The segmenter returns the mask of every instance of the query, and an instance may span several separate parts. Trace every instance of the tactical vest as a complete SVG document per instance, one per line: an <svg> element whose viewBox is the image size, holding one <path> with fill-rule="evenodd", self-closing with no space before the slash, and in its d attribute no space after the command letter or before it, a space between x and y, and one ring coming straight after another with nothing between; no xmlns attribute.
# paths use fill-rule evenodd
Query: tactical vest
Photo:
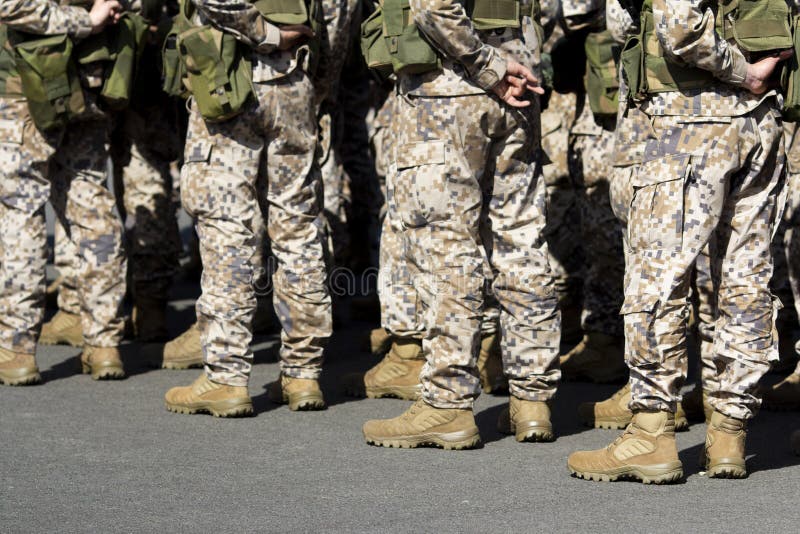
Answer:
<svg viewBox="0 0 800 534"><path fill-rule="evenodd" d="M111 109L120 109L126 106L130 100L136 65L141 56L143 45L149 26L138 14L124 13L118 24L109 26L103 31L76 42L66 34L46 36L31 34L3 28L0 36L3 46L0 55L0 88L3 94L21 94L25 96L32 119L39 129L46 130L62 127L72 119L85 111L85 100L78 72L78 66L99 64L102 68L103 82L98 94ZM74 0L69 5L91 8L91 3L85 0Z"/></svg>
<svg viewBox="0 0 800 534"><path fill-rule="evenodd" d="M251 51L231 34L217 29L209 25L198 25L194 23L196 12L191 0L181 0L181 10L165 40L163 51L164 91L173 96L193 96L196 108L208 122L217 122L227 120L241 113L246 103L253 95ZM320 0L256 0L252 4L268 22L277 25L304 24L310 26L316 37L321 34L324 23ZM315 37L308 42L310 50L310 71L315 68L318 55L319 40Z"/></svg>
<svg viewBox="0 0 800 534"><path fill-rule="evenodd" d="M378 7L362 24L361 46L363 55L369 67L384 76L393 73L419 74L441 68L441 59L437 51L432 47L413 21L408 0L384 0L383 5ZM520 27L522 16L530 16L536 25L541 44L543 33L539 25L540 11L539 0L533 0L529 3L518 0L463 0L464 7L475 28L480 31Z"/></svg>
<svg viewBox="0 0 800 534"><path fill-rule="evenodd" d="M621 46L616 43L607 29L606 31L589 33L586 37L584 44L587 62L584 83L591 109L594 115L600 117L608 117L615 116L618 108L619 86L619 78L618 68L621 50Z"/></svg>
<svg viewBox="0 0 800 534"><path fill-rule="evenodd" d="M635 99L642 99L653 93L692 90L719 83L709 71L692 66L681 64L666 56L657 38L651 0L644 0L640 13L640 33L629 38L621 54L621 59L629 86L629 96ZM763 55L774 51L791 48L793 43L790 27L790 11L785 0L720 0L717 8L715 29L720 38L734 42L742 51L756 55Z"/></svg>

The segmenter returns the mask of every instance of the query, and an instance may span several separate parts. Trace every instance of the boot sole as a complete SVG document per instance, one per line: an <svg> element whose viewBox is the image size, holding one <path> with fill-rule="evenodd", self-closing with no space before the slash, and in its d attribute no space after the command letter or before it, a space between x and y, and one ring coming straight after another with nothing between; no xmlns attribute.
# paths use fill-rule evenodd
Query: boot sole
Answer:
<svg viewBox="0 0 800 534"><path fill-rule="evenodd" d="M84 345L82 334L80 338L74 336L57 334L41 334L38 340L39 344L51 346L58 345L67 345L80 348Z"/></svg>
<svg viewBox="0 0 800 534"><path fill-rule="evenodd" d="M181 414L209 414L215 417L222 418L229 418L250 416L254 413L251 401L244 402L238 401L236 402L226 402L221 404L228 406L216 407L208 405L189 406L165 402L165 406L168 411Z"/></svg>
<svg viewBox="0 0 800 534"><path fill-rule="evenodd" d="M555 436L552 430L534 429L516 433L515 437L517 441L521 443L524 442L530 443L539 442L552 442L555 440Z"/></svg>
<svg viewBox="0 0 800 534"><path fill-rule="evenodd" d="M291 411L318 411L325 410L326 406L323 395L320 393L302 393L294 395L288 395L284 394L281 400L270 397L271 401L277 404L287 404Z"/></svg>
<svg viewBox="0 0 800 534"><path fill-rule="evenodd" d="M197 360L187 361L162 361L161 366L162 369L179 370L183 370L203 367L204 363L203 363L202 359L198 361Z"/></svg>
<svg viewBox="0 0 800 534"><path fill-rule="evenodd" d="M718 461L714 466L708 466L706 474L710 478L735 479L742 479L747 478L748 474L746 468L747 467L740 462L734 461L722 461Z"/></svg>
<svg viewBox="0 0 800 534"><path fill-rule="evenodd" d="M365 436L366 443L370 445L391 448L407 448L430 447L441 448L445 450L464 450L476 448L482 443L477 428L472 430L447 433L433 433L416 436L406 436L391 438L381 438Z"/></svg>
<svg viewBox="0 0 800 534"><path fill-rule="evenodd" d="M12 378L4 377L0 376L0 383L9 386L23 386L39 384L42 381L40 373L38 371L34 371L21 377L16 377Z"/></svg>
<svg viewBox="0 0 800 534"><path fill-rule="evenodd" d="M90 374L93 380L113 380L124 379L126 375L123 368L117 365L104 366L99 368L92 368L92 366L81 362L81 370L82 374Z"/></svg>
<svg viewBox="0 0 800 534"><path fill-rule="evenodd" d="M645 484L668 484L677 482L683 479L683 474L682 465L679 461L675 463L665 464L654 466L631 466L621 467L611 472L600 473L596 472L578 470L568 464L569 470L572 476L587 480L606 482L611 482L621 480L634 480L639 481Z"/></svg>
<svg viewBox="0 0 800 534"><path fill-rule="evenodd" d="M368 386L365 390L365 397L374 399L381 398L395 398L403 400L408 400L415 401L421 396L421 386L378 386L372 387Z"/></svg>

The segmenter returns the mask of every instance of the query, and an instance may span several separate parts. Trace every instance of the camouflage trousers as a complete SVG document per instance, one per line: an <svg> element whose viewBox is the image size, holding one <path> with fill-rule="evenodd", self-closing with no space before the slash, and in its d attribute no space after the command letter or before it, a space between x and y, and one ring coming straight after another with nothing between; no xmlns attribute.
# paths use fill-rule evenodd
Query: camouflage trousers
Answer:
<svg viewBox="0 0 800 534"><path fill-rule="evenodd" d="M718 386L709 393L709 401L716 410L739 419L750 418L759 404L755 387L778 355L775 319L779 305L768 288L773 269L769 244L778 224L782 207L784 153L781 121L771 98L748 114L738 117L707 118L701 122L678 116L647 117L653 127L644 162L629 173L632 193L628 215L624 314L627 362L631 370L632 410L674 410L687 371L686 330L691 272L706 248L716 295L713 335L713 356Z"/></svg>
<svg viewBox="0 0 800 534"><path fill-rule="evenodd" d="M0 241L3 245L3 257L0 261L0 309L4 310L0 323L0 346L17 352L34 353L43 318L45 273L47 254L45 204L50 201L69 241L77 252L77 293L85 342L90 346L115 347L120 343L123 332L121 306L125 291L125 260L122 244L122 226L114 208L114 197L106 187L109 138L109 121L100 118L72 123L60 131L43 134L33 124L24 98L0 98L0 122L2 129L0 148L0 200L4 207L0 224Z"/></svg>
<svg viewBox="0 0 800 534"><path fill-rule="evenodd" d="M551 162L543 167L543 173L546 186L547 222L544 232L547 241L550 264L556 283L556 292L560 301L569 305L578 305L582 282L584 265L584 252L581 246L580 223L581 213L571 181L568 160L570 126L575 113L576 103L574 94L562 94L554 92L550 99L548 108L541 113L542 147Z"/></svg>
<svg viewBox="0 0 800 534"><path fill-rule="evenodd" d="M182 148L181 137L176 122L169 112L176 104L165 98L161 105L135 111L130 109L117 115L111 138L111 151L118 211L122 214L132 289L136 298L167 299L173 276L177 270L181 245L172 193L171 163L179 159ZM67 238L63 226L57 222L55 230L55 264L62 278L58 298L59 309L77 314L80 306L77 292L77 251L72 241Z"/></svg>
<svg viewBox="0 0 800 534"><path fill-rule="evenodd" d="M441 408L470 408L480 389L476 366L478 344L488 278L500 306L500 334L504 368L513 395L530 400L547 400L553 396L560 376L558 365L560 318L542 230L545 223L545 185L541 175L541 156L536 138L537 115L511 110L486 94L448 98L400 97L397 104L395 157L387 177L390 211L397 214L401 228L401 251L413 272L413 290L408 298L421 307L425 334L423 345L428 357L421 374L424 401ZM490 222L488 237L481 233L483 216ZM488 263L495 272L486 272Z"/></svg>
<svg viewBox="0 0 800 534"><path fill-rule="evenodd" d="M381 305L382 326L394 336L423 339L425 335L424 313L414 287L414 280L421 275L414 262L407 261L413 252L408 250L409 243L403 239L403 226L401 216L394 209L396 204L387 202L381 211L385 211L380 238L380 246L378 291ZM388 171L392 164L391 160L395 150L395 136L390 134L397 103L400 99L393 93L388 96L378 115L381 125L373 139L377 147L376 153L380 156L377 160L382 163L378 168ZM483 315L481 321L481 335L489 335L497 333L499 323L499 310L496 299L491 295L487 295L484 304ZM491 272L490 266L486 263L484 272ZM482 232L486 231L486 221L482 222Z"/></svg>
<svg viewBox="0 0 800 534"><path fill-rule="evenodd" d="M623 335L622 321L619 313L623 299L623 284L625 265L621 224L612 210L610 196L610 177L612 173L610 155L613 151L614 131L612 126L600 127L598 135L571 134L570 138L569 155L570 176L573 184L576 202L580 210L580 236L584 255L582 328L586 332L599 332L618 337Z"/></svg>
<svg viewBox="0 0 800 534"><path fill-rule="evenodd" d="M184 207L195 218L203 266L201 282L202 294L196 306L206 371L212 381L239 386L247 384L253 358L250 346L256 299L253 283L258 276L257 254L260 180L265 180L266 225L271 248L277 267L272 277L274 307L282 327L281 372L288 376L313 379L320 375L325 344L331 333L331 303L326 284L326 269L323 253L324 230L321 215L321 180L315 163L316 119L312 103L312 85L307 75L298 69L285 78L255 85L256 97L238 117L219 123L206 123L195 109L191 112L181 179L181 194Z"/></svg>

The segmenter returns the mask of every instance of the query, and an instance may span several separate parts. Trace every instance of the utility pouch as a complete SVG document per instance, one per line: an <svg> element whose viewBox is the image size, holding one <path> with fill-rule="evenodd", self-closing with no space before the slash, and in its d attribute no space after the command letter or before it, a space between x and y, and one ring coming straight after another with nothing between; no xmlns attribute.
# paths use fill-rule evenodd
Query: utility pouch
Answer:
<svg viewBox="0 0 800 534"><path fill-rule="evenodd" d="M587 68L585 78L585 85L591 109L595 115L613 116L617 114L619 89L618 68L621 50L612 37L608 30L601 32L588 34L584 43L587 61Z"/></svg>
<svg viewBox="0 0 800 534"><path fill-rule="evenodd" d="M436 51L425 39L422 34L413 22L408 0L385 0L383 7L384 26L383 31L386 46L390 56L394 73L420 74L441 68L441 61Z"/></svg>
<svg viewBox="0 0 800 534"><path fill-rule="evenodd" d="M215 29L209 26L197 26L179 34L177 38L177 48L186 72L186 85L193 95L198 110L207 121L212 122L227 120L241 113L245 105L254 93L252 82L252 64L233 35Z"/></svg>
<svg viewBox="0 0 800 534"><path fill-rule="evenodd" d="M136 69L142 54L148 31L148 24L141 16L126 12L115 26L106 30L110 32L108 38L108 45L111 52L111 62L106 70L105 81L100 94L109 106L113 109L121 109L127 106L131 98L136 73Z"/></svg>
<svg viewBox="0 0 800 534"><path fill-rule="evenodd" d="M506 28L519 28L521 15L520 10L520 4L519 0L468 0L466 10L475 28L482 31Z"/></svg>
<svg viewBox="0 0 800 534"><path fill-rule="evenodd" d="M792 34L790 27L790 13L789 8L785 0L737 0L732 31L733 37L738 45L745 51L752 53L759 53L787 49L793 47Z"/></svg>
<svg viewBox="0 0 800 534"><path fill-rule="evenodd" d="M784 103L782 111L784 120L788 122L796 122L800 120L800 15L794 15L792 22L793 45L794 53L792 57L786 60L782 73L781 79L784 97Z"/></svg>
<svg viewBox="0 0 800 534"><path fill-rule="evenodd" d="M383 12L380 6L376 6L375 11L361 24L361 39L360 41L362 54L368 67L384 77L389 76L392 72L392 62L383 33Z"/></svg>
<svg viewBox="0 0 800 534"><path fill-rule="evenodd" d="M14 45L15 55L15 63L21 79L22 91L26 98L31 116L37 127L44 131L65 126L69 120L85 111L85 102L76 66L73 60L73 45L71 40L66 34L36 38L29 35L9 31L12 42L19 41Z"/></svg>
<svg viewBox="0 0 800 534"><path fill-rule="evenodd" d="M644 57L641 39L640 35L633 35L628 38L621 52L620 57L622 68L626 78L628 91L627 97L633 100L637 100L643 98L647 91L646 84L646 80L643 74L643 65Z"/></svg>

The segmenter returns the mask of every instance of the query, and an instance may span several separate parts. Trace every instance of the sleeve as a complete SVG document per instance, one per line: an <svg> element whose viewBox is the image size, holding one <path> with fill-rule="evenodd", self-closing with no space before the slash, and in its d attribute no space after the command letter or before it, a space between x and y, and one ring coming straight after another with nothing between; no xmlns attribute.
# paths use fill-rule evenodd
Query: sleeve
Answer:
<svg viewBox="0 0 800 534"><path fill-rule="evenodd" d="M612 37L617 43L624 44L628 37L639 31L639 21L634 19L628 10L623 7L618 0L606 0L606 25Z"/></svg>
<svg viewBox="0 0 800 534"><path fill-rule="evenodd" d="M663 48L666 55L687 64L709 71L720 80L736 85L741 85L745 80L747 69L747 63L741 51L731 45L715 32L715 16L711 7L704 6L704 0L653 0L653 7L656 35Z"/></svg>
<svg viewBox="0 0 800 534"><path fill-rule="evenodd" d="M605 27L605 2L602 0L562 0L563 28L567 33L588 29L595 31L602 31Z"/></svg>
<svg viewBox="0 0 800 534"><path fill-rule="evenodd" d="M267 53L276 49L280 42L280 29L266 21L252 3L246 0L192 0L202 18L218 29L235 35L237 39L263 53Z"/></svg>
<svg viewBox="0 0 800 534"><path fill-rule="evenodd" d="M15 30L40 35L49 35L68 34L77 38L84 38L92 32L92 26L88 11L84 7L64 6L53 0L0 0L0 22Z"/></svg>
<svg viewBox="0 0 800 534"><path fill-rule="evenodd" d="M461 64L466 70L470 78L481 88L488 91L493 87L505 76L506 62L495 48L483 43L459 0L410 0L410 5L414 20L418 27L432 43L443 55Z"/></svg>

